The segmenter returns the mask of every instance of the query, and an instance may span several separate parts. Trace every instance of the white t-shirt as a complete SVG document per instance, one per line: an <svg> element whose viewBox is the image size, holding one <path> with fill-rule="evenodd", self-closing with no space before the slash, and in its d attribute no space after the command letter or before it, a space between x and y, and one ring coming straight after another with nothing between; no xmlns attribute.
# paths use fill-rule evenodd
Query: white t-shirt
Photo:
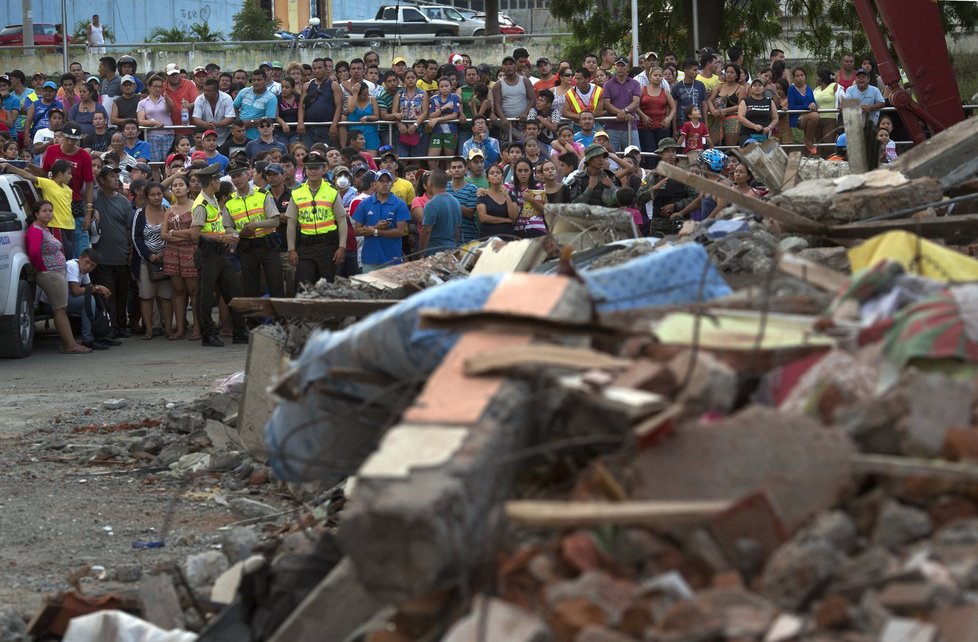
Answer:
<svg viewBox="0 0 978 642"><path fill-rule="evenodd" d="M91 282L89 273L80 274L78 259L73 259L66 262L66 281L69 283L77 283L82 286L89 285Z"/></svg>
<svg viewBox="0 0 978 642"><path fill-rule="evenodd" d="M43 128L36 131L32 142L36 145L40 143L51 143L54 139L54 132L49 128ZM43 153L41 154L34 154L34 160L35 164L40 165L43 157Z"/></svg>

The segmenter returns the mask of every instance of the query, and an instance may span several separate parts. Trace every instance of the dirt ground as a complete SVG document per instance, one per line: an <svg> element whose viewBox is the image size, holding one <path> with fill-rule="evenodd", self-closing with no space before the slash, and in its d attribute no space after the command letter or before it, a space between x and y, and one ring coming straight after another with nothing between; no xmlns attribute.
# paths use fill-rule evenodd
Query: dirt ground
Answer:
<svg viewBox="0 0 978 642"><path fill-rule="evenodd" d="M216 479L211 493L208 479L198 480L190 488L178 479L144 473L147 464L107 465L78 464L77 453L113 442L98 426L162 419L168 403L189 401L205 393L215 379L244 369L248 346L229 343L222 349L202 348L197 342L127 339L122 346L89 355L61 356L56 337L40 335L33 356L23 360L0 361L0 529L0 604L10 604L26 617L38 610L43 593L68 589L66 576L84 565L104 566L109 579L163 563L183 561L188 554L203 551L219 542L218 527L240 519L213 498L219 489ZM158 538L169 510L172 515L164 549L134 550L132 540ZM105 406L109 399L122 399L119 409ZM124 433L129 440L142 434L137 430ZM85 426L95 426L98 435L85 433Z"/></svg>

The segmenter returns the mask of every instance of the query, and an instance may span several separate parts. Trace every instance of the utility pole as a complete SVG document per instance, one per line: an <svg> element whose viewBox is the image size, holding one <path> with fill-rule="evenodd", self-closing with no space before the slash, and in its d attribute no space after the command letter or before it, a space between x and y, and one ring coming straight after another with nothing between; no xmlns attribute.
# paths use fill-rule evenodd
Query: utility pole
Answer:
<svg viewBox="0 0 978 642"><path fill-rule="evenodd" d="M33 32L32 0L22 0L22 28L24 51L24 56L33 56L35 51L33 47L34 43Z"/></svg>

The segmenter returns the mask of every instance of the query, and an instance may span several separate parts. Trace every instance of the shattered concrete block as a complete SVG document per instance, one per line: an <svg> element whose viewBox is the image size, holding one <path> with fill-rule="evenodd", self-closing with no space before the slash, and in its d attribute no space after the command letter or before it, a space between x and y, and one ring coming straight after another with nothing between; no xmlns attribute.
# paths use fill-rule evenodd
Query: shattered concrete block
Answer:
<svg viewBox="0 0 978 642"><path fill-rule="evenodd" d="M0 606L0 642L19 642L27 639L27 625L13 607L7 606Z"/></svg>
<svg viewBox="0 0 978 642"><path fill-rule="evenodd" d="M796 236L789 236L780 240L778 244L778 250L783 253L796 253L808 249L810 245L809 241L804 238Z"/></svg>
<svg viewBox="0 0 978 642"><path fill-rule="evenodd" d="M267 517L281 512L281 510L273 506L254 500L242 497L237 497L229 500L229 505L232 511L236 515L243 519L251 519Z"/></svg>
<svg viewBox="0 0 978 642"><path fill-rule="evenodd" d="M550 642L551 636L546 624L535 614L525 611L505 601L480 595L476 598L468 615L456 623L442 639L442 642L477 642L481 640L504 640L508 642Z"/></svg>
<svg viewBox="0 0 978 642"><path fill-rule="evenodd" d="M978 639L978 605L970 605L939 608L932 616L942 639L946 642L973 642Z"/></svg>
<svg viewBox="0 0 978 642"><path fill-rule="evenodd" d="M139 590L139 595L143 608L142 617L150 623L167 630L185 628L186 622L184 614L180 606L179 598L170 575L165 572L146 576L140 581Z"/></svg>
<svg viewBox="0 0 978 642"><path fill-rule="evenodd" d="M205 421L203 415L195 411L183 409L174 409L167 413L164 420L163 427L164 431L188 434L203 429Z"/></svg>
<svg viewBox="0 0 978 642"><path fill-rule="evenodd" d="M841 561L841 555L827 541L820 539L806 540L796 537L776 551L765 567L761 580L762 594L783 609L797 611L811 600L817 597L818 592L831 580L834 570Z"/></svg>
<svg viewBox="0 0 978 642"><path fill-rule="evenodd" d="M881 509L873 535L873 543L879 546L892 549L911 543L930 534L932 527L931 519L925 511L898 503L894 501L888 501Z"/></svg>
<svg viewBox="0 0 978 642"><path fill-rule="evenodd" d="M772 198L771 202L819 222L831 225L848 223L940 200L944 190L937 179L926 177L912 180L902 185L893 187L864 187L837 193L834 179L817 179L798 183L792 188Z"/></svg>
<svg viewBox="0 0 978 642"><path fill-rule="evenodd" d="M886 624L878 638L879 642L934 642L937 636L937 627L933 624L919 620L906 618L892 618Z"/></svg>
<svg viewBox="0 0 978 642"><path fill-rule="evenodd" d="M787 540L787 531L778 510L768 492L758 491L739 500L733 505L711 521L710 530L729 561L748 577L752 575L758 570L761 563ZM759 555L755 556L756 564L743 565L743 562L750 557L741 554L745 549L745 544L748 540L756 543Z"/></svg>
<svg viewBox="0 0 978 642"><path fill-rule="evenodd" d="M609 621L617 621L630 602L633 594L636 589L634 582L614 578L606 573L599 571L587 571L574 579L556 583L547 587L546 596L548 603L554 606L563 601L579 599L586 600L600 607L607 613Z"/></svg>
<svg viewBox="0 0 978 642"><path fill-rule="evenodd" d="M694 355L691 350L683 350L670 361L667 367L674 380L686 382L686 386L682 389L676 400L684 406L684 415L689 416L697 416L712 411L724 414L729 413L736 403L739 387L739 379L736 371L708 353L700 351ZM693 367L693 373L687 372Z"/></svg>
<svg viewBox="0 0 978 642"><path fill-rule="evenodd" d="M237 432L229 428L221 422L209 418L205 423L204 430L211 443L214 448L222 450L243 450L243 445L237 437Z"/></svg>
<svg viewBox="0 0 978 642"><path fill-rule="evenodd" d="M766 633L778 614L778 609L772 603L761 596L741 588L717 588L700 591L696 597L696 601L706 612L718 614L723 622L722 633L728 640L757 639Z"/></svg>
<svg viewBox="0 0 978 642"><path fill-rule="evenodd" d="M253 550L260 540L259 534L252 527L242 526L237 526L221 532L222 551L228 557L229 561L233 563L244 560L251 556Z"/></svg>
<svg viewBox="0 0 978 642"><path fill-rule="evenodd" d="M799 257L806 260L825 266L842 273L847 274L851 273L851 265L849 259L847 247L834 247L832 248L812 248L803 250L799 252Z"/></svg>
<svg viewBox="0 0 978 642"><path fill-rule="evenodd" d="M898 615L916 616L928 613L939 605L951 603L955 597L954 592L949 587L926 581L906 581L904 582L891 582L879 593L878 598L880 604L887 609Z"/></svg>
<svg viewBox="0 0 978 642"><path fill-rule="evenodd" d="M183 573L189 585L196 589L211 585L231 566L227 558L221 551L204 551L206 552L188 556L183 565Z"/></svg>
<svg viewBox="0 0 978 642"><path fill-rule="evenodd" d="M847 554L852 552L857 544L857 530L854 522L846 513L840 510L834 510L820 513L810 525L806 527L805 536L809 539L820 539L828 542L839 551Z"/></svg>
<svg viewBox="0 0 978 642"><path fill-rule="evenodd" d="M674 438L638 454L624 469L622 479L630 498L638 500L735 500L760 488L768 491L779 508L787 529L794 529L810 516L833 506L851 482L851 460L854 450L847 437L839 430L827 430L814 419L754 406L720 421L683 425Z"/></svg>

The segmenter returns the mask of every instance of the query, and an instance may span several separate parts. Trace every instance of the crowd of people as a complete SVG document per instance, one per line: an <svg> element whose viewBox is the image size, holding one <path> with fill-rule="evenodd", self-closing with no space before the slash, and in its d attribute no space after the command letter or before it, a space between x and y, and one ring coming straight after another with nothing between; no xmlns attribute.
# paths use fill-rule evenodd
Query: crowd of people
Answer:
<svg viewBox="0 0 978 642"><path fill-rule="evenodd" d="M628 208L641 234L668 235L684 221L716 218L729 203L655 174L656 166L685 156L690 166L753 197L763 198L764 186L721 148L775 140L804 146L805 153L844 160L845 146L834 110L843 96L860 100L867 118L878 123L883 163L895 159L894 117L879 111L887 104L870 60L857 68L848 54L837 72L817 69L813 88L803 67L788 68L779 49L759 69L749 70L736 46L723 57L706 47L697 60L647 52L635 64L607 48L575 64L541 57L532 64L525 48L503 58L497 70L455 52L446 63L395 57L387 69L373 50L348 62L316 57L311 64L267 62L250 72L210 64L187 71L174 64L140 75L134 57L101 56L97 76L75 62L59 78L13 70L0 76L1 171L15 173L32 182L42 197L32 204L33 220L27 236L30 257L68 353L107 349L129 335L197 340L209 347L247 340L247 324L224 304L237 296L283 296L317 280L357 274L489 237L526 238L548 234L544 204L572 202ZM112 331L96 337L92 329L102 298ZM81 343L74 342L67 314L81 315ZM221 309L219 325L212 320L215 305Z"/></svg>

